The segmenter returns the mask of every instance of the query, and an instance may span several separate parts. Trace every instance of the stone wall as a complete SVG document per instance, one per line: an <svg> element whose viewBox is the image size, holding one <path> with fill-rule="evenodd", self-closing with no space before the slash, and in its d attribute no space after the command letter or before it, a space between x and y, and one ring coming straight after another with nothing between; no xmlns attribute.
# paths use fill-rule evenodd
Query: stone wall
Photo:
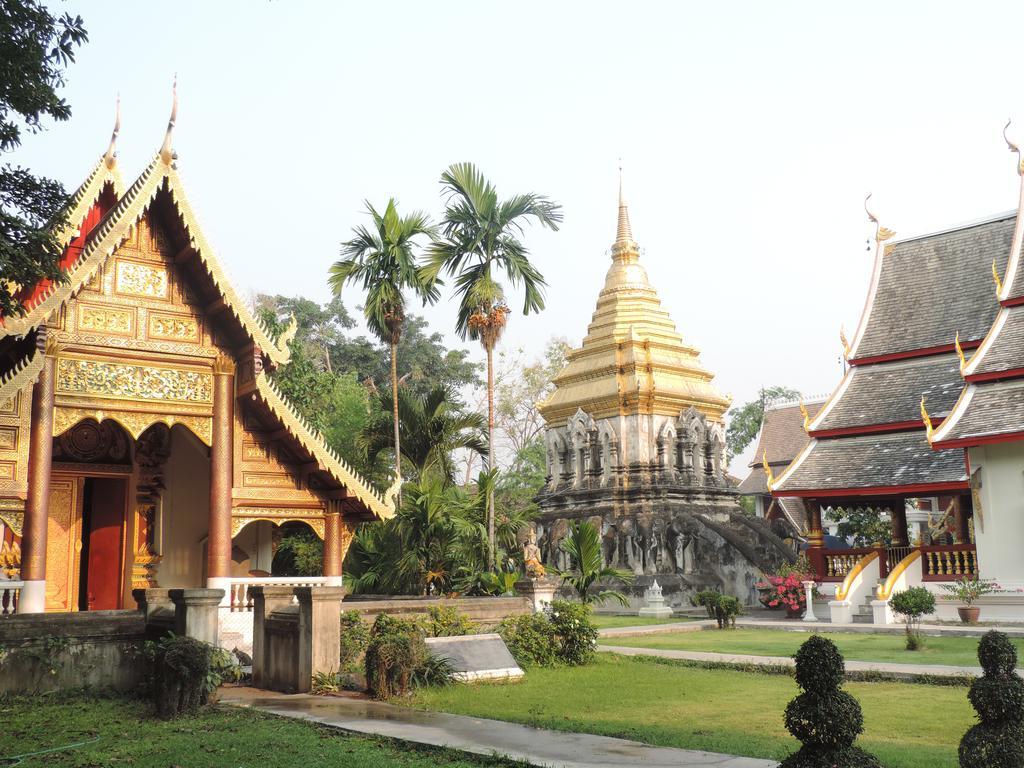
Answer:
<svg viewBox="0 0 1024 768"><path fill-rule="evenodd" d="M392 596L347 595L341 605L342 611L357 610L364 620L371 622L382 612L398 617L406 617L427 615L431 607L450 607L465 615L485 629L493 627L506 617L533 613L529 599L522 597L501 597L439 598Z"/></svg>
<svg viewBox="0 0 1024 768"><path fill-rule="evenodd" d="M142 654L143 644L147 637L143 613L127 610L72 613L22 614L0 619L0 693L31 693L88 687L128 691L136 688L142 683L145 670Z"/></svg>

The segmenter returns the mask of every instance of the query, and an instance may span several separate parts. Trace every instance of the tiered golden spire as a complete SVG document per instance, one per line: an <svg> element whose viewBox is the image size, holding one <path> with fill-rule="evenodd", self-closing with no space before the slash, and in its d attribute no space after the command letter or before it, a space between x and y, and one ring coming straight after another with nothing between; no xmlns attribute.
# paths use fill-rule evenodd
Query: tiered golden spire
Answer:
<svg viewBox="0 0 1024 768"><path fill-rule="evenodd" d="M612 255L614 260L622 260L627 254L635 256L639 255L638 245L633 238L629 219L628 208L624 198L622 165L619 165L619 190L618 215L616 239L612 248Z"/></svg>

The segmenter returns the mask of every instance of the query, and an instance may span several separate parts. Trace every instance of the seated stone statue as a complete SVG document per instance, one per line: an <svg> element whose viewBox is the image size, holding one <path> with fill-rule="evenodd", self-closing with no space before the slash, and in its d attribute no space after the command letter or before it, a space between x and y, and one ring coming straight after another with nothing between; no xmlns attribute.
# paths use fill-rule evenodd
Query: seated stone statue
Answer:
<svg viewBox="0 0 1024 768"><path fill-rule="evenodd" d="M546 571L541 560L541 553L537 543L537 538L536 531L531 528L528 535L528 541L524 544L523 553L524 565L527 576L534 579L542 578L546 575Z"/></svg>

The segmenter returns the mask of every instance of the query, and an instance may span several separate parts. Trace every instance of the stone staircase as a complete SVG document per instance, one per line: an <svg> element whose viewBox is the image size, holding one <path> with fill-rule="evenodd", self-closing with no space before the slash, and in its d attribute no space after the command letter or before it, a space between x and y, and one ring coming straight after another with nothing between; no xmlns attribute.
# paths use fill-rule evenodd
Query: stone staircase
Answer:
<svg viewBox="0 0 1024 768"><path fill-rule="evenodd" d="M875 599L876 589L872 589L865 598L864 602L857 608L852 617L853 623L864 624L874 624L874 613L870 602ZM882 583L880 580L879 585Z"/></svg>

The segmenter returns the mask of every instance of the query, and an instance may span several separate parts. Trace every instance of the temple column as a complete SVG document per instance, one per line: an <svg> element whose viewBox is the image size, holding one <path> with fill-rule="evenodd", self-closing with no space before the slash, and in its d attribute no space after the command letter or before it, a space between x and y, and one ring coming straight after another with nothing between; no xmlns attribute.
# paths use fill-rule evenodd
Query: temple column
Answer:
<svg viewBox="0 0 1024 768"><path fill-rule="evenodd" d="M28 489L23 528L21 574L24 583L19 600L18 613L43 613L46 606L46 566L48 514L53 437L54 395L57 348L55 341L47 340L45 345L43 369L32 390L31 419L28 462Z"/></svg>
<svg viewBox="0 0 1024 768"><path fill-rule="evenodd" d="M325 579L325 586L342 586L342 564L343 558L342 535L342 517L340 512L337 508L326 511L324 516L325 522L323 553L323 575Z"/></svg>
<svg viewBox="0 0 1024 768"><path fill-rule="evenodd" d="M215 360L213 367L214 380L209 513L208 536L207 588L225 590L225 594L229 593L229 584L232 542L231 529L233 471L233 427L235 362L225 354Z"/></svg>
<svg viewBox="0 0 1024 768"><path fill-rule="evenodd" d="M807 555L819 580L825 577L825 560L823 551L824 543L824 533L822 529L821 506L820 501L808 499L806 503L807 517Z"/></svg>
<svg viewBox="0 0 1024 768"><path fill-rule="evenodd" d="M906 509L905 505L906 503L902 498L895 501L891 507L892 535L892 541L894 546L907 546L908 544Z"/></svg>

